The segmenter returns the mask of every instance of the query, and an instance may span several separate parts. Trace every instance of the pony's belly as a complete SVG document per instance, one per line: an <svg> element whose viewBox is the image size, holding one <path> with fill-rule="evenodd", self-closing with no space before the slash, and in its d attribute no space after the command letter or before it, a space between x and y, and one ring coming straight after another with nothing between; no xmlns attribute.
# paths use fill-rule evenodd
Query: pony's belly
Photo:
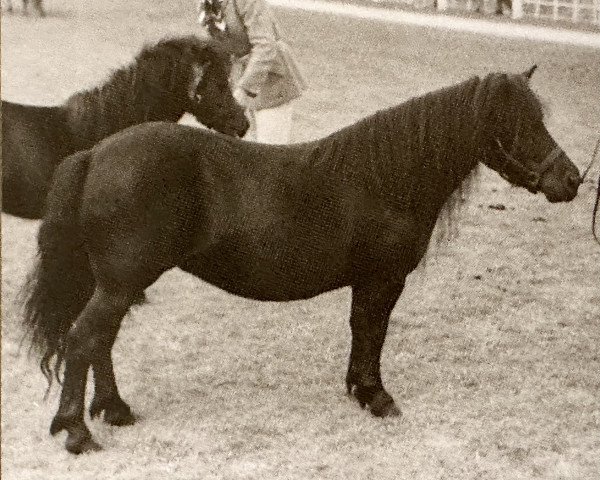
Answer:
<svg viewBox="0 0 600 480"><path fill-rule="evenodd" d="M251 299L266 301L288 301L306 299L345 286L349 284L345 266L320 258L284 258L278 257L267 259L257 256L239 255L239 252L228 255L224 252L213 252L188 258L180 268L215 286L233 294Z"/></svg>

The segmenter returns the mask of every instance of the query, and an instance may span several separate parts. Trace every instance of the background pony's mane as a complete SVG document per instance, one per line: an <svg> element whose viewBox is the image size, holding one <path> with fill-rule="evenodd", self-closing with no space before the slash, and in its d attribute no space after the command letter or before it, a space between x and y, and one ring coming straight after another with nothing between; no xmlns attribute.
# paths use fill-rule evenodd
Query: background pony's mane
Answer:
<svg viewBox="0 0 600 480"><path fill-rule="evenodd" d="M69 130L81 138L73 138L74 143L91 144L125 127L148 120L163 119L168 114L176 115L182 106L177 103L171 93L185 90L190 79L190 62L198 59L189 53L195 49L195 53L207 49L212 43L192 36L164 39L153 45L147 45L141 50L132 63L113 72L104 84L72 95L64 104Z"/></svg>

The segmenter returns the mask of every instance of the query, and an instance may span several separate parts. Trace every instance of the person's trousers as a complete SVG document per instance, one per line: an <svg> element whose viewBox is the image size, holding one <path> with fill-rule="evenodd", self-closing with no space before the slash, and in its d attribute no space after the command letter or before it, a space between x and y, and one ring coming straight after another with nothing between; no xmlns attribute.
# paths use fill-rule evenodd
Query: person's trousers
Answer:
<svg viewBox="0 0 600 480"><path fill-rule="evenodd" d="M291 138L292 116L292 102L290 102L273 108L257 110L250 110L248 113L252 126L245 138L251 139L261 143L278 144L285 144L289 143Z"/></svg>

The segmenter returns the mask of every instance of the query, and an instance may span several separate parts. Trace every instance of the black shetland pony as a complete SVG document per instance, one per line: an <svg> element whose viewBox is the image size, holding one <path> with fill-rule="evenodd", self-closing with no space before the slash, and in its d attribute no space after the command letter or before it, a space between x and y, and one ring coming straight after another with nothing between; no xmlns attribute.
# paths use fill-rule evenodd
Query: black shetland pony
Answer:
<svg viewBox="0 0 600 480"><path fill-rule="evenodd" d="M46 107L23 105L2 101L2 171L3 212L30 219L41 218L44 203L54 170L63 158L80 150L89 149L100 140L127 127L147 121L177 121L186 111L192 114L204 125L230 135L243 135L248 127L248 122L241 107L233 99L228 82L230 67L229 57L213 42L191 36L164 40L141 51L132 64L115 71L107 82L101 86L74 94L63 105Z"/></svg>
<svg viewBox="0 0 600 480"><path fill-rule="evenodd" d="M125 314L142 292L164 272L176 266L231 293L257 300L284 301L304 299L348 285L352 290L351 316L352 343L346 382L348 391L375 416L383 417L400 413L383 386L380 373L380 356L391 311L402 292L406 276L416 267L426 250L439 213L480 162L499 172L511 183L545 195L550 202L569 201L575 197L581 180L578 170L545 129L540 103L527 84L533 69L521 75L495 73L431 93L377 113L318 141L287 146L262 145L176 124L149 123L124 130L91 149L66 159L57 170L39 235L39 264L30 278L26 323L43 355L41 368L50 380L65 363L60 404L49 431L53 434L67 430L66 449L75 453L99 449L84 421L84 396L88 368L94 371L95 391L90 410L92 418L104 412L104 420L113 425L125 425L135 421L129 407L118 393L110 352Z"/></svg>

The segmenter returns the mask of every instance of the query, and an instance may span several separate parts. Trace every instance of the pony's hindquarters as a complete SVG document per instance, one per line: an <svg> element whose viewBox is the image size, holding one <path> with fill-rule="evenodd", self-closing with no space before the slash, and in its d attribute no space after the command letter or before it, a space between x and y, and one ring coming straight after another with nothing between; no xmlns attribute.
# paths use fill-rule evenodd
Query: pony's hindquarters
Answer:
<svg viewBox="0 0 600 480"><path fill-rule="evenodd" d="M85 151L76 153L62 162L58 168L47 201L46 213L43 219L38 235L38 256L35 268L30 275L24 289L25 301L25 322L32 334L32 344L42 352L41 368L45 375L50 379L51 373L50 362L53 356L58 356L53 370L57 375L65 348L65 337L72 323L91 297L93 290L94 282L79 226L78 212L80 199L89 164L89 152Z"/></svg>

